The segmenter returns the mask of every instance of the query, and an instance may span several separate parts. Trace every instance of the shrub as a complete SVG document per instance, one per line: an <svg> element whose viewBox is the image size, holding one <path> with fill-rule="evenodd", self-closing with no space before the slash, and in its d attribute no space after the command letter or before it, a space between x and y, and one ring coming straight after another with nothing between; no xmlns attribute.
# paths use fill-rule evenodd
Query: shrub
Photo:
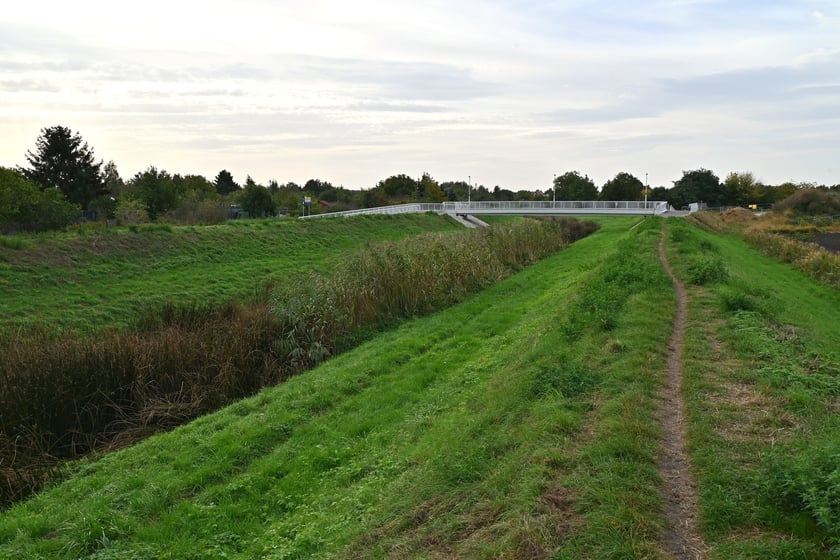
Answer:
<svg viewBox="0 0 840 560"><path fill-rule="evenodd" d="M826 530L834 547L833 552L840 555L840 442L832 440L811 444L795 454L774 455L767 470L771 474L768 478L765 496L773 503L791 512L806 512L822 527Z"/></svg>
<svg viewBox="0 0 840 560"><path fill-rule="evenodd" d="M123 196L120 200L115 209L115 217L120 225L134 225L149 222L149 217L148 212L144 203L138 199L127 196Z"/></svg>
<svg viewBox="0 0 840 560"><path fill-rule="evenodd" d="M701 258L693 259L688 265L688 276L691 283L697 285L705 285L725 282L728 277L728 270L722 259L718 258Z"/></svg>
<svg viewBox="0 0 840 560"><path fill-rule="evenodd" d="M789 213L795 216L811 215L810 216L840 213L840 197L837 193L821 189L813 188L803 188L788 197L774 204L773 211L783 213Z"/></svg>
<svg viewBox="0 0 840 560"><path fill-rule="evenodd" d="M81 211L79 206L69 203L62 193L56 188L41 189L16 171L0 167L0 229L7 231L23 230L28 231L40 231L65 228L79 218Z"/></svg>

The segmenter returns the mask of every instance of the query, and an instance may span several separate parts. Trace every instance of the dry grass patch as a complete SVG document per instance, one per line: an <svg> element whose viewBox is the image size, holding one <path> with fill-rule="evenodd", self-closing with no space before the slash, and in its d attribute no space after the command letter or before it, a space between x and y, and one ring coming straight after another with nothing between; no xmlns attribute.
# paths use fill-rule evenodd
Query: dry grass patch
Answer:
<svg viewBox="0 0 840 560"><path fill-rule="evenodd" d="M763 394L754 385L733 381L722 381L721 385L722 393L710 395L708 401L712 409L717 409L717 413L723 421L718 424L718 433L728 441L746 443L763 443L772 446L782 442L789 442L796 433L798 426L793 415L784 409L784 401Z"/></svg>

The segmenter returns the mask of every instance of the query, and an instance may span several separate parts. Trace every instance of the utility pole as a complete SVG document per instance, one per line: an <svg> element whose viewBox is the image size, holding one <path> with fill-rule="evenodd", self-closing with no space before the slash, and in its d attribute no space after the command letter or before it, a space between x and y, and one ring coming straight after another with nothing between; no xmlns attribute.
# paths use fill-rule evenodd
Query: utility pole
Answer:
<svg viewBox="0 0 840 560"><path fill-rule="evenodd" d="M556 208L556 173L554 173L554 177L552 185L553 197L553 203L552 208Z"/></svg>
<svg viewBox="0 0 840 560"><path fill-rule="evenodd" d="M647 208L647 200L649 188L648 185L648 174L646 171L645 176L645 195L644 199L645 203L645 208Z"/></svg>
<svg viewBox="0 0 840 560"><path fill-rule="evenodd" d="M468 204L471 205L471 177L472 176L468 175Z"/></svg>

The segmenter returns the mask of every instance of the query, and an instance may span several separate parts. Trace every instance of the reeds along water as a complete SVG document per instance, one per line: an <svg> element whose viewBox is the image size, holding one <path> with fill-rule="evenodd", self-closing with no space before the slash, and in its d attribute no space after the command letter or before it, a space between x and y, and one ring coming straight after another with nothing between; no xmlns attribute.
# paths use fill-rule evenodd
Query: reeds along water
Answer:
<svg viewBox="0 0 840 560"><path fill-rule="evenodd" d="M95 450L124 445L155 431L171 428L304 370L342 349L359 329L374 330L397 319L441 309L558 250L597 229L596 224L569 219L525 221L448 235L426 234L402 241L371 244L339 261L329 275L308 275L288 280L264 300L245 307L225 306L214 309L192 304L168 304L150 313L132 332L105 332L96 336L37 333L7 335L0 338L0 479L0 505L5 505L33 491L54 475L54 465Z"/></svg>

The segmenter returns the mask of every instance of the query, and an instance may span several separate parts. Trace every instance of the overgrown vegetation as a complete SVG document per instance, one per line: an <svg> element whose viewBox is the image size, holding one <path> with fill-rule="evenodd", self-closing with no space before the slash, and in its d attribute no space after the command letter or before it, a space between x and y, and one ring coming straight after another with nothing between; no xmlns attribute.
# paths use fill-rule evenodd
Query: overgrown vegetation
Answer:
<svg viewBox="0 0 840 560"><path fill-rule="evenodd" d="M165 306L138 331L103 333L93 338L69 334L59 337L29 333L8 336L0 342L0 380L4 387L3 414L0 420L0 456L7 469L5 502L29 490L33 470L28 467L49 457L70 458L104 447L122 444L161 429L170 428L301 371L346 348L352 340L395 320L446 307L592 232L595 224L566 220L527 221L447 235L429 234L403 241L368 245L363 250L338 260L329 274L314 274L291 279L276 288L270 298L246 307L228 306L217 308L192 304Z"/></svg>
<svg viewBox="0 0 840 560"><path fill-rule="evenodd" d="M814 188L806 188L797 191L786 198L774 204L773 207L774 212L797 216L810 215L808 216L840 214L840 195L838 192Z"/></svg>
<svg viewBox="0 0 840 560"><path fill-rule="evenodd" d="M785 236L755 229L745 232L745 239L765 254L784 262L789 263L802 272L820 281L836 288L840 288L840 255L832 253L811 243L806 243Z"/></svg>

